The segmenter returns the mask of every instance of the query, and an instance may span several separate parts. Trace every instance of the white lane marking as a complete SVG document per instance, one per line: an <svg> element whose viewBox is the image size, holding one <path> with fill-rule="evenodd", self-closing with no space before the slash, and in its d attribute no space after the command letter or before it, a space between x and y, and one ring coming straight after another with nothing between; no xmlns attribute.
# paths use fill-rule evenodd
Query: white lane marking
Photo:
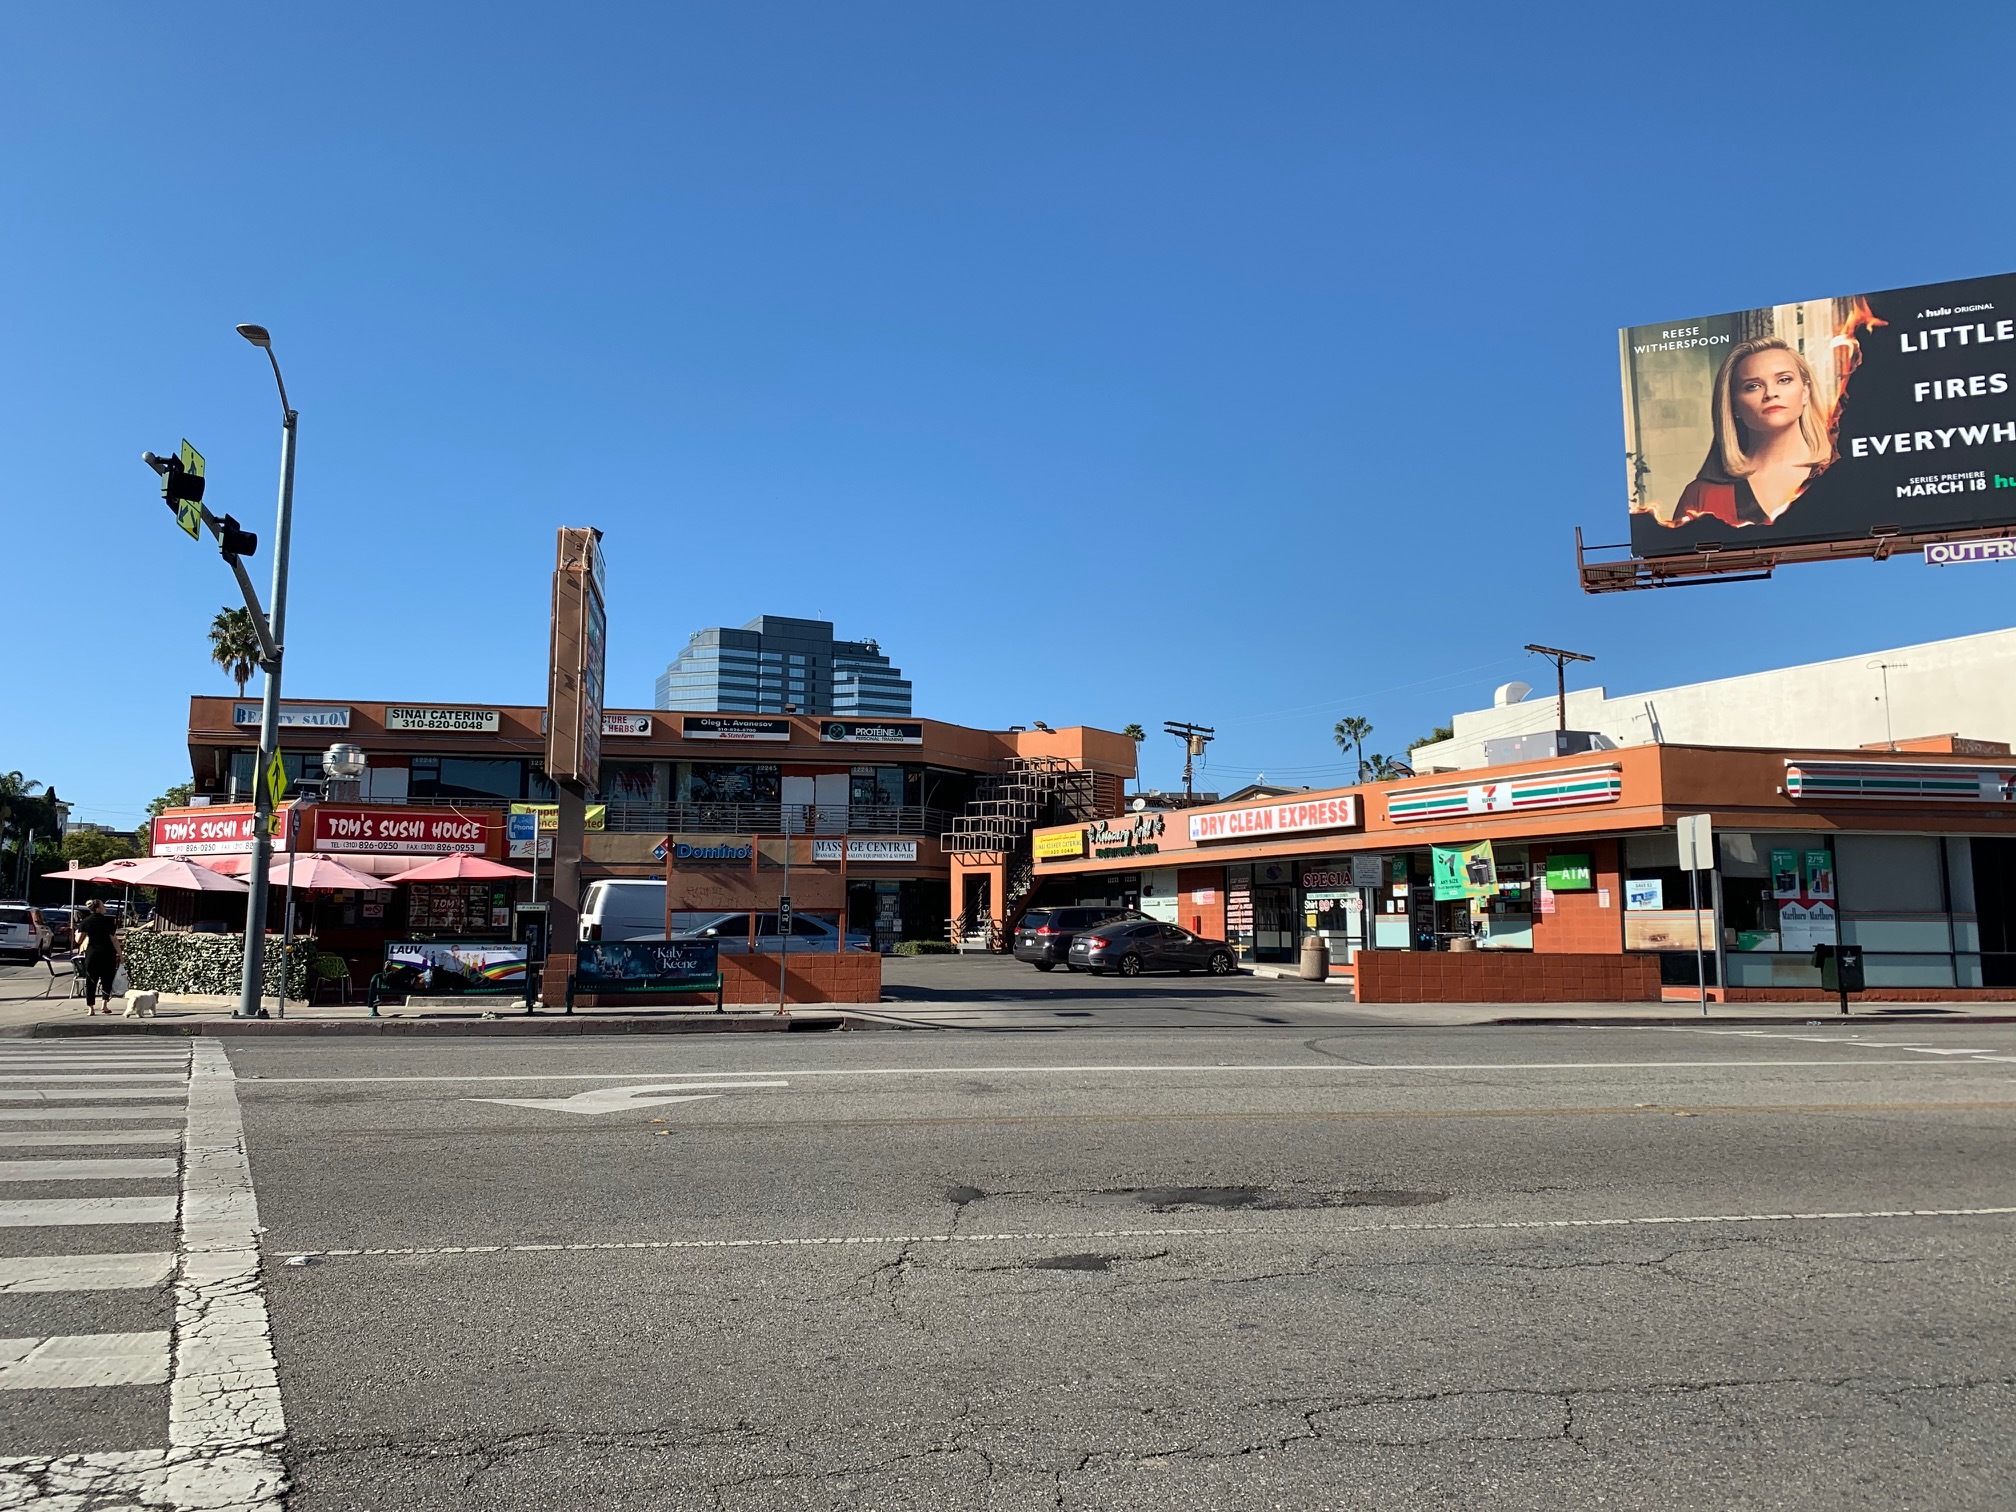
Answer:
<svg viewBox="0 0 2016 1512"><path fill-rule="evenodd" d="M1735 1036L1789 1041L1796 1040L1845 1044L1854 1048L1884 1051L1905 1051L1917 1054L1944 1056L1967 1056L1982 1060L2008 1061L2016 1058L1983 1048L1936 1046L1917 1043L1867 1039L1858 1035L1820 1036L1797 1035L1765 1030L1711 1029L1683 1026L1659 1026L1661 1031L1722 1036Z"/></svg>
<svg viewBox="0 0 2016 1512"><path fill-rule="evenodd" d="M176 1199L172 1196L138 1196L53 1199L22 1199L0 1200L0 1227L32 1227L122 1224L173 1224L176 1219Z"/></svg>
<svg viewBox="0 0 2016 1512"><path fill-rule="evenodd" d="M39 1507L47 1512L80 1512L86 1508L117 1512L139 1512L140 1507L229 1512L278 1507L286 1476L278 1458L260 1451L161 1450L157 1449L46 1457L0 1457L0 1509Z"/></svg>
<svg viewBox="0 0 2016 1512"><path fill-rule="evenodd" d="M51 1083L172 1081L179 1084L187 1081L187 1072L179 1070L163 1072L122 1070L113 1073L87 1072L60 1072L28 1075L0 1070L0 1085L12 1086L17 1085L40 1086Z"/></svg>
<svg viewBox="0 0 2016 1512"><path fill-rule="evenodd" d="M159 1145L180 1143L182 1136L180 1128L144 1128L138 1129L87 1130L74 1129L17 1131L0 1129L0 1148L39 1146Z"/></svg>
<svg viewBox="0 0 2016 1512"><path fill-rule="evenodd" d="M597 1115L639 1108L715 1098L724 1090L788 1087L788 1080L670 1083L597 1089L555 1099L475 1098L467 1100L504 1105L587 1115Z"/></svg>
<svg viewBox="0 0 2016 1512"><path fill-rule="evenodd" d="M187 1111L181 1103L155 1106L90 1108L75 1107L19 1109L0 1109L0 1120L16 1121L146 1119L167 1118L182 1119Z"/></svg>
<svg viewBox="0 0 2016 1512"><path fill-rule="evenodd" d="M19 1090L0 1087L0 1099L15 1102L78 1104L100 1099L158 1098L180 1089L181 1080L178 1076L173 1086L103 1088L97 1087L53 1087L45 1089Z"/></svg>
<svg viewBox="0 0 2016 1512"><path fill-rule="evenodd" d="M170 1443L174 1450L205 1450L239 1456L256 1467L263 1490L257 1500L233 1502L234 1508L278 1507L286 1479L278 1457L285 1425L260 1264L258 1219L233 1072L221 1043L208 1039L194 1045L184 1166L180 1242L182 1265L176 1280L175 1348L169 1398Z"/></svg>
<svg viewBox="0 0 2016 1512"><path fill-rule="evenodd" d="M2016 1216L2016 1205L1942 1209L1794 1212L1762 1214L1642 1216L1604 1218L1384 1224L1257 1224L1252 1226L1200 1228L1175 1227L1026 1232L655 1240L461 1246L376 1247L294 1252L317 1258L385 1258L547 1252L651 1250L715 1250L945 1244L1056 1242L1094 1239L1184 1237L1237 1238L1255 1237L1318 1240L1361 1234L1518 1231L1659 1226L1858 1221Z"/></svg>
<svg viewBox="0 0 2016 1512"><path fill-rule="evenodd" d="M170 1252L57 1255L0 1258L0 1294L149 1288L165 1282L174 1270L175 1258Z"/></svg>
<svg viewBox="0 0 2016 1512"><path fill-rule="evenodd" d="M0 1339L0 1389L38 1389L157 1384L168 1379L169 1333L153 1332L58 1336L48 1338Z"/></svg>
<svg viewBox="0 0 2016 1512"><path fill-rule="evenodd" d="M997 1066L979 1065L931 1067L801 1068L693 1073L717 1077L902 1077L1008 1075L1047 1076L1114 1073L1185 1074L1291 1073L1358 1074L1391 1072L1546 1071L1825 1068L1850 1068L1868 1065L1923 1065L1913 1060L1873 1061L1855 1057L1823 1060L1714 1060L1609 1062L1380 1064L1376 1063ZM359 1084L594 1081L639 1080L658 1073L602 1073L247 1078L258 1086L312 1084Z"/></svg>
<svg viewBox="0 0 2016 1512"><path fill-rule="evenodd" d="M178 1164L174 1157L124 1159L98 1158L0 1160L0 1182L28 1182L73 1180L174 1178Z"/></svg>

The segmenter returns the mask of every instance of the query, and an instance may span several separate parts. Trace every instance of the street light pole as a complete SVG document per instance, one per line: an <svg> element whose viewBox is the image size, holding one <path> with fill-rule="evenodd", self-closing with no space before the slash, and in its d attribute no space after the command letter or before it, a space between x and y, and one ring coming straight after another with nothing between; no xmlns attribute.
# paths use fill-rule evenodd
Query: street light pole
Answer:
<svg viewBox="0 0 2016 1512"><path fill-rule="evenodd" d="M266 676L262 704L260 746L254 777L255 815L247 910L246 939L239 1002L234 1017L253 1018L263 1016L263 953L268 895L268 872L272 853L270 829L274 795L266 771L277 754L297 423L297 412L290 406L269 333L261 325L241 324L236 329L246 340L265 351L272 366L283 411L283 427L277 522L269 623L273 654L263 663ZM287 964L283 956L281 967L283 984Z"/></svg>

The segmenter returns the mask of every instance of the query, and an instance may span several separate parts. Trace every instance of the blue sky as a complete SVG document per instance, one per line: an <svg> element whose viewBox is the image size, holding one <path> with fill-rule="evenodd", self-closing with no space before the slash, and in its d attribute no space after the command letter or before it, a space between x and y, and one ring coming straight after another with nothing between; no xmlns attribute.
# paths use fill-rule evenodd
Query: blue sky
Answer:
<svg viewBox="0 0 2016 1512"><path fill-rule="evenodd" d="M0 765L52 783L88 817L125 824L186 769L186 696L231 686L206 660L203 630L232 594L224 564L176 533L137 454L190 438L209 455L212 504L270 535L279 424L269 373L232 324L270 325L302 416L287 691L297 696L537 702L554 526L599 524L611 562L611 703L648 706L653 677L695 628L770 612L821 616L881 642L916 683L920 714L975 724L1197 720L1218 727L1207 783L1340 780L1331 722L1361 712L1392 751L1512 676L1544 682L1531 639L1595 652L1594 678L1620 692L2009 625L2009 570L1860 564L1789 569L1772 583L1587 599L1573 580L1572 528L1612 541L1624 531L1615 327L1778 301L2009 270L2015 218L2005 94L1975 66L2016 44L2008 5L1152 5L11 6L3 27L11 81L0 115L0 392L12 499L7 600L17 690L0 707ZM1179 747L1156 735L1143 777L1176 781Z"/></svg>

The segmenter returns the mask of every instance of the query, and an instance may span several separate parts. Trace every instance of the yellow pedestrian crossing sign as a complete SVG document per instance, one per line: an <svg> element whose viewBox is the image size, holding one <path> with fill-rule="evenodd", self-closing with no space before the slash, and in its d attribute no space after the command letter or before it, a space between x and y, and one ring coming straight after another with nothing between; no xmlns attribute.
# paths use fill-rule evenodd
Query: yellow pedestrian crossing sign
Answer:
<svg viewBox="0 0 2016 1512"><path fill-rule="evenodd" d="M287 781L283 755L277 750L273 755L266 771L267 781L271 804L277 808L283 801L287 786Z"/></svg>
<svg viewBox="0 0 2016 1512"><path fill-rule="evenodd" d="M197 498L178 498L173 501L179 526L193 539L199 539L202 520L202 508L199 489ZM201 478L205 475L205 460L185 438L181 443L180 458L185 474Z"/></svg>

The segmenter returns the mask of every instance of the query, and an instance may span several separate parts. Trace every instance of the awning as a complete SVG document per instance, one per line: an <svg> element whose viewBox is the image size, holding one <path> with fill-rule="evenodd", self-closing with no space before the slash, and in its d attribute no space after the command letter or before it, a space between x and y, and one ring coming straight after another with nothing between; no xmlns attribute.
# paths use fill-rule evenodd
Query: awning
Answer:
<svg viewBox="0 0 2016 1512"><path fill-rule="evenodd" d="M393 877L440 858L430 855L355 853L329 853L351 870L377 877ZM250 857L242 854L198 858L214 869L235 876L244 876L249 869ZM275 852L273 859L276 865L284 865L285 852ZM304 856L310 854L324 854L319 852L302 852Z"/></svg>

